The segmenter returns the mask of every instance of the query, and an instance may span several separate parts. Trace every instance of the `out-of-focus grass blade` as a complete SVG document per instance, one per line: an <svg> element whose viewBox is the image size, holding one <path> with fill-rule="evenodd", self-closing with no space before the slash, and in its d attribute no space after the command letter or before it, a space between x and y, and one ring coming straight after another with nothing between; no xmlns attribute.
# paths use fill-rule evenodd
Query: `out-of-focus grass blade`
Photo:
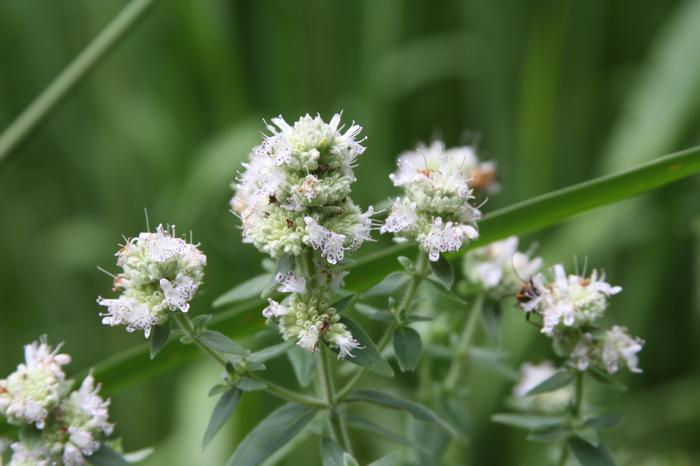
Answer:
<svg viewBox="0 0 700 466"><path fill-rule="evenodd" d="M663 157L624 172L599 178L540 196L497 211L484 217L480 224L481 236L479 240L471 244L470 249L515 234L524 234L553 225L582 212L623 200L688 176L700 171L700 146L689 149ZM148 344L142 344L97 364L95 368L95 376L111 392L132 382L182 364L196 354L195 347L172 344L165 348L153 362L148 359ZM346 280L350 288L360 289L374 282L391 270L400 267L395 258L400 253L412 248L412 245L397 245L363 257L349 267L353 272ZM249 335L263 326L263 320L257 313L246 312L262 308L264 301L257 299L239 305L216 315L212 320L211 327L233 338Z"/></svg>

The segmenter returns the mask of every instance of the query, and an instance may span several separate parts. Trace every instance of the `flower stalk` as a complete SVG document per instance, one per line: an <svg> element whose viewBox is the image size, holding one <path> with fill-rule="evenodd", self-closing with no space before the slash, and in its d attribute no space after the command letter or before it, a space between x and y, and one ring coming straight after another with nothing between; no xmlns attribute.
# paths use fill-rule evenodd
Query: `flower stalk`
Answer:
<svg viewBox="0 0 700 466"><path fill-rule="evenodd" d="M476 294L473 304L458 343L454 357L451 362L447 375L444 382L444 392L448 394L454 392L468 355L469 348L478 323L480 319L484 298L483 294Z"/></svg>

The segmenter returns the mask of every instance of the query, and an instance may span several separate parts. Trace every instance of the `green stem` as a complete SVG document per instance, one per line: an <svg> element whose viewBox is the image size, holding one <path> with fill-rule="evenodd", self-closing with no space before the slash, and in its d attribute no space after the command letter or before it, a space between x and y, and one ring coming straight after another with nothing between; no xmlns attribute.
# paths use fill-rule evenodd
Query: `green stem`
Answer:
<svg viewBox="0 0 700 466"><path fill-rule="evenodd" d="M119 43L147 12L156 0L132 0L123 9L71 63L37 96L0 136L0 161L12 152L53 112L63 99L67 97L110 51Z"/></svg>
<svg viewBox="0 0 700 466"><path fill-rule="evenodd" d="M428 275L429 267L428 257L424 252L420 251L416 263L416 268L398 307L394 311L395 322L392 322L385 330L377 344L377 348L380 353L385 349L389 342L394 331L398 325L398 322L403 318L410 307L419 286L425 277ZM346 384L337 392L337 399L342 400L350 393L366 372L366 368L360 368Z"/></svg>
<svg viewBox="0 0 700 466"><path fill-rule="evenodd" d="M246 376L266 384L270 393L286 400L322 409L328 406L320 400L297 393L287 389L253 373L248 373ZM226 359L220 354L201 341L188 316L182 313L175 313L174 318L180 328L187 337L191 339L198 348L213 359L219 364L226 369L227 363Z"/></svg>
<svg viewBox="0 0 700 466"><path fill-rule="evenodd" d="M569 450L566 444L563 447L558 465L559 466L565 466L568 460L569 454Z"/></svg>
<svg viewBox="0 0 700 466"><path fill-rule="evenodd" d="M336 440L341 443L343 447L348 453L352 454L352 449L348 432L343 418L338 410L337 401L330 363L328 356L328 350L324 344L321 344L319 349L318 356L319 381L326 398L326 402L329 410L329 416L331 431Z"/></svg>
<svg viewBox="0 0 700 466"><path fill-rule="evenodd" d="M583 389L584 371L576 371L575 386L575 398L572 413L574 417L574 420L578 420L581 414L581 411L583 399ZM567 462L569 454L568 446L565 443L562 447L562 451L559 463L559 466L565 466Z"/></svg>
<svg viewBox="0 0 700 466"><path fill-rule="evenodd" d="M457 346L455 356L451 363L446 377L444 383L444 389L445 393L452 393L455 389L462 371L464 363L468 356L468 351L480 317L484 299L483 295L479 294L475 298L468 318L465 324L464 328Z"/></svg>

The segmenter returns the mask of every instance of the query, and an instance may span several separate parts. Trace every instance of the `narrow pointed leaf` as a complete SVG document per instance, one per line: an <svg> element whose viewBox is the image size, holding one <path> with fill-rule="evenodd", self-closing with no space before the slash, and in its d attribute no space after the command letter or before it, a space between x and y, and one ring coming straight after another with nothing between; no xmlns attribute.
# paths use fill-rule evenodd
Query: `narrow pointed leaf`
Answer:
<svg viewBox="0 0 700 466"><path fill-rule="evenodd" d="M408 284L410 276L403 272L392 272L385 277L377 284L372 287L367 291L362 294L364 298L373 297L388 296L398 291Z"/></svg>
<svg viewBox="0 0 700 466"><path fill-rule="evenodd" d="M343 401L350 402L357 402L359 401L372 403L393 409L406 411L419 420L431 421L455 437L459 438L460 436L453 426L443 419L436 413L430 409L418 403L389 394L389 393L366 389L352 391Z"/></svg>
<svg viewBox="0 0 700 466"><path fill-rule="evenodd" d="M264 390L269 386L266 383L255 380L248 377L241 377L235 384L236 387L243 391L253 391Z"/></svg>
<svg viewBox="0 0 700 466"><path fill-rule="evenodd" d="M207 428L202 441L202 448L205 448L223 426L230 417L240 400L242 393L240 389L236 388L231 388L222 394L214 408Z"/></svg>
<svg viewBox="0 0 700 466"><path fill-rule="evenodd" d="M87 458L90 464L97 466L129 466L130 464L123 456L112 449L105 443L102 443L97 451Z"/></svg>
<svg viewBox="0 0 700 466"><path fill-rule="evenodd" d="M507 413L500 414L496 414L491 417L492 421L500 424L504 424L509 426L529 430L539 430L562 425L567 420L563 417L530 415Z"/></svg>
<svg viewBox="0 0 700 466"><path fill-rule="evenodd" d="M217 331L211 330L204 330L199 336L199 340L204 344L217 351L224 354L243 355L247 353L247 350L236 343L229 337Z"/></svg>
<svg viewBox="0 0 700 466"><path fill-rule="evenodd" d="M617 415L602 415L600 416L588 418L583 425L589 426L597 430L604 430L612 428L620 424L624 420L623 416Z"/></svg>
<svg viewBox="0 0 700 466"><path fill-rule="evenodd" d="M411 371L415 370L420 359L422 348L422 344L420 336L415 330L410 327L398 327L393 334L393 344L397 360L400 368L402 372Z"/></svg>
<svg viewBox="0 0 700 466"><path fill-rule="evenodd" d="M530 396L553 391L560 389L572 383L575 377L571 371L565 370L560 370L528 391L525 395Z"/></svg>
<svg viewBox="0 0 700 466"><path fill-rule="evenodd" d="M316 366L316 358L314 354L295 346L286 353L291 364L298 382L301 387L308 387L315 374Z"/></svg>
<svg viewBox="0 0 700 466"><path fill-rule="evenodd" d="M615 462L609 451L602 443L595 447L583 440L577 437L572 437L567 442L570 450L582 466L615 466Z"/></svg>
<svg viewBox="0 0 700 466"><path fill-rule="evenodd" d="M349 294L332 304L331 307L335 308L337 312L341 312L345 310L352 302L355 297L355 294Z"/></svg>
<svg viewBox="0 0 700 466"><path fill-rule="evenodd" d="M400 460L400 454L397 452L393 452L369 464L368 466L395 466L399 464Z"/></svg>
<svg viewBox="0 0 700 466"><path fill-rule="evenodd" d="M267 347L252 353L246 357L248 361L260 362L264 362L275 358L281 356L286 353L290 349L295 347L295 342L290 340Z"/></svg>
<svg viewBox="0 0 700 466"><path fill-rule="evenodd" d="M227 466L256 466L260 464L267 458L291 440L309 423L316 413L315 409L299 404L289 403L282 406L271 413L252 430L242 441L227 464Z"/></svg>
<svg viewBox="0 0 700 466"><path fill-rule="evenodd" d="M448 260L441 254L438 261L431 261L430 265L434 274L435 274L439 281L447 290L451 289L454 282L454 274L452 266Z"/></svg>
<svg viewBox="0 0 700 466"><path fill-rule="evenodd" d="M169 321L166 321L164 324L156 326L153 330L149 340L149 350L150 358L154 359L157 355L167 343L170 335L170 329L171 329Z"/></svg>
<svg viewBox="0 0 700 466"><path fill-rule="evenodd" d="M323 466L344 466L343 459L344 450L338 445L336 441L326 436L321 439L320 446L320 451L322 463Z"/></svg>
<svg viewBox="0 0 700 466"><path fill-rule="evenodd" d="M262 292L269 284L272 278L270 274L261 274L241 283L232 289L217 298L211 305L215 308L225 306L234 303L247 300L259 296Z"/></svg>
<svg viewBox="0 0 700 466"><path fill-rule="evenodd" d="M370 319L379 321L388 322L393 322L395 319L391 312L387 310L381 309L361 303L357 303L355 306L355 310Z"/></svg>
<svg viewBox="0 0 700 466"><path fill-rule="evenodd" d="M348 329L356 340L357 340L361 347L353 351L354 357L349 357L345 360L366 368L380 375L388 377L393 377L394 371L386 360L382 357L371 338L367 334L357 323L347 317L343 317L341 321Z"/></svg>

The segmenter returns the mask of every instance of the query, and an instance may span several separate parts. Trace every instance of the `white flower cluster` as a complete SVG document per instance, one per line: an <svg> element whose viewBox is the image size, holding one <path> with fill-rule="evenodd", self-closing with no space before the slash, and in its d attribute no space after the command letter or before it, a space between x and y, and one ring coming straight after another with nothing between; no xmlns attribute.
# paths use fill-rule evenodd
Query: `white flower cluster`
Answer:
<svg viewBox="0 0 700 466"><path fill-rule="evenodd" d="M319 277L324 283L312 289L307 289L306 279L293 272L277 275L276 279L280 284L279 291L292 294L280 302L268 298L268 305L262 312L263 316L277 322L280 332L285 340L295 340L298 346L308 351L316 352L322 339L330 346L338 350L338 359L349 357L354 357L353 351L361 347L344 324L340 320L340 314L327 302L327 297L339 287L346 272L337 273L327 269L318 268L323 271Z"/></svg>
<svg viewBox="0 0 700 466"><path fill-rule="evenodd" d="M102 323L110 326L125 325L128 332L142 330L148 339L153 327L165 323L169 316L169 311L188 312L191 301L202 282L206 257L198 248L175 235L175 227L168 229L159 224L155 233L145 232L131 239L116 253L118 266L124 270L114 279L114 290L123 289L121 295L115 299L98 298L98 304L107 308L107 312L102 315Z"/></svg>
<svg viewBox="0 0 700 466"><path fill-rule="evenodd" d="M11 444L12 454L9 466L80 466L86 464L86 459L98 450L103 439L112 434L113 426L108 419L109 400L102 399L98 394L100 388L91 374L86 377L78 390L70 391L72 382L66 380L62 367L71 360L68 355L58 353L59 348L53 349L44 340L25 345L25 363L19 365L14 373L0 381L0 412L9 423L21 426L34 426L38 431L38 438L30 443L18 441Z"/></svg>
<svg viewBox="0 0 700 466"><path fill-rule="evenodd" d="M637 354L643 348L643 341L629 336L626 328L615 326L608 330L597 329L594 324L604 313L608 305L608 298L622 291L622 287L609 285L605 280L605 276L596 270L588 277L571 274L567 275L564 268L560 263L552 267L551 280L540 273L523 285L518 293L519 306L526 312L535 312L543 318L541 332L553 338L555 347L560 354L569 356L571 364L583 371L592 364L606 370L611 374L619 371L620 367L626 367L632 372L639 372Z"/></svg>
<svg viewBox="0 0 700 466"><path fill-rule="evenodd" d="M552 413L562 411L570 402L573 395L573 391L571 385L552 391L530 396L526 396L528 392L555 374L558 370L551 361L544 361L539 364L523 363L520 368L520 379L513 389L513 394L516 398L518 406L523 409L546 413Z"/></svg>
<svg viewBox="0 0 700 466"><path fill-rule="evenodd" d="M248 163L243 164L245 168L233 185L236 192L231 201L231 208L242 220L243 240L275 258L284 254L299 255L307 245L318 250L331 265L342 261L346 251L353 251L370 238L372 207L364 214L349 197L354 178L353 167L357 158L365 149L357 138L362 128L354 123L345 131L340 125L340 114L335 114L328 124L319 116L313 117L306 115L290 126L281 116L273 119L267 127L271 134L265 137L261 145L253 149Z"/></svg>
<svg viewBox="0 0 700 466"><path fill-rule="evenodd" d="M474 199L474 191L470 183L476 179L477 172L484 173L488 170L493 171L493 165L480 164L472 148L466 146L446 150L442 142L437 141L429 146L420 146L414 151L409 151L400 155L397 162L397 170L389 176L395 186L403 188L406 196L397 198L393 201L390 212L384 224L380 229L381 233L392 233L396 235L397 240L415 240L422 249L428 253L431 261L437 261L441 253L456 251L469 242L478 237L476 222L481 216L480 211L469 203Z"/></svg>
<svg viewBox="0 0 700 466"><path fill-rule="evenodd" d="M519 238L513 236L504 240L495 242L488 245L466 253L463 260L463 273L470 287L476 288L480 292L486 293L490 298L497 300L509 294L515 293L523 281L527 281L540 270L543 262L540 257L534 257L528 252L518 251Z"/></svg>

